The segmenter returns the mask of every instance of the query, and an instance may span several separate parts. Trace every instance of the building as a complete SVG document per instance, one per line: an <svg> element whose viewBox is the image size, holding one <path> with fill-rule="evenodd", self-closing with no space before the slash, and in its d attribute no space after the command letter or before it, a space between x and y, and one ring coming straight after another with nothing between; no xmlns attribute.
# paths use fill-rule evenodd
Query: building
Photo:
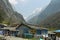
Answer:
<svg viewBox="0 0 60 40"><path fill-rule="evenodd" d="M22 37L30 38L43 36L45 35L45 37L48 32L49 31L45 28L42 28L34 26L23 24L21 24L16 27L8 27L0 28L0 34L7 36L11 36Z"/></svg>
<svg viewBox="0 0 60 40"><path fill-rule="evenodd" d="M2 28L6 27L6 25L0 24L0 28Z"/></svg>
<svg viewBox="0 0 60 40"><path fill-rule="evenodd" d="M14 29L17 27L3 27L5 28L0 28L0 35L3 34L1 35L10 36L17 36L18 31Z"/></svg>
<svg viewBox="0 0 60 40"><path fill-rule="evenodd" d="M51 40L56 40L56 33L49 31L48 34L48 39Z"/></svg>
<svg viewBox="0 0 60 40"><path fill-rule="evenodd" d="M56 33L56 40L60 40L60 30L57 30L53 32Z"/></svg>
<svg viewBox="0 0 60 40"><path fill-rule="evenodd" d="M18 35L18 36L23 37L23 35L30 34L30 32L29 32L32 28L31 29L28 25L22 24L21 24L15 29L18 30L19 30Z"/></svg>

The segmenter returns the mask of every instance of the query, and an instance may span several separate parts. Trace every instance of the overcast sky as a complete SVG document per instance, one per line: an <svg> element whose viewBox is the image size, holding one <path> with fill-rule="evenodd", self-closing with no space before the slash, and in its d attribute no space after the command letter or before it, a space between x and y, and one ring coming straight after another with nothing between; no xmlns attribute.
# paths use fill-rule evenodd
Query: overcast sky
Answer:
<svg viewBox="0 0 60 40"><path fill-rule="evenodd" d="M37 12L41 11L44 7L48 5L51 0L9 0L9 1L12 5L14 9L24 16L24 18L25 18L35 13L36 14L35 12L37 11Z"/></svg>

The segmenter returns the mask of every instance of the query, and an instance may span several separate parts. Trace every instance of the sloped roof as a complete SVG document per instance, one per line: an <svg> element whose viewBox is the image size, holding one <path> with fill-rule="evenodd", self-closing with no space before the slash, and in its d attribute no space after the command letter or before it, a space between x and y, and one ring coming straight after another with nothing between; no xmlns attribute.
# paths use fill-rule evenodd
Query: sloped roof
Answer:
<svg viewBox="0 0 60 40"><path fill-rule="evenodd" d="M60 30L55 30L57 31L53 31L56 32L60 32Z"/></svg>
<svg viewBox="0 0 60 40"><path fill-rule="evenodd" d="M15 27L3 27L5 28L0 28L1 29L13 31L19 31L15 29L17 28Z"/></svg>

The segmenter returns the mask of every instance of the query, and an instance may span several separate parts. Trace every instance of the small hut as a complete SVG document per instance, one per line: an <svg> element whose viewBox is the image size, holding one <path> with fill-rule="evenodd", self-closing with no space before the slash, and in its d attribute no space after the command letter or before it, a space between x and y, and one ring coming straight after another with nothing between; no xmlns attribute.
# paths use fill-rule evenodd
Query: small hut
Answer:
<svg viewBox="0 0 60 40"><path fill-rule="evenodd" d="M16 36L18 32L18 30L14 30L17 28L16 27L5 27L0 29L1 31L2 29L3 35L8 36Z"/></svg>
<svg viewBox="0 0 60 40"><path fill-rule="evenodd" d="M29 25L32 29L33 30L29 33L33 33L35 38L40 38L41 36L46 37L48 36L48 30L49 29L45 28L34 26Z"/></svg>
<svg viewBox="0 0 60 40"><path fill-rule="evenodd" d="M56 33L56 40L60 40L60 30L57 30L53 32Z"/></svg>
<svg viewBox="0 0 60 40"><path fill-rule="evenodd" d="M0 24L0 28L2 28L6 27L6 25Z"/></svg>
<svg viewBox="0 0 60 40"><path fill-rule="evenodd" d="M33 29L29 26L25 24L21 24L15 29L18 30L19 30L18 35L20 37L27 37L25 36L29 35L28 38L29 36L32 37L32 33L31 35L30 30Z"/></svg>
<svg viewBox="0 0 60 40"><path fill-rule="evenodd" d="M56 33L49 31L48 34L48 39L51 40L56 40Z"/></svg>

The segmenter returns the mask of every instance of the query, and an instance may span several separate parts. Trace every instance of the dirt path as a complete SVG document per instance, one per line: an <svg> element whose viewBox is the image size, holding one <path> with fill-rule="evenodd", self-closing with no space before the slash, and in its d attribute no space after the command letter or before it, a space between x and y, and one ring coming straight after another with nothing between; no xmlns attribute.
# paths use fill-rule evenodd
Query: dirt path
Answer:
<svg viewBox="0 0 60 40"><path fill-rule="evenodd" d="M19 37L7 36L0 35L0 37L5 38L7 40L29 40L27 39L19 38Z"/></svg>

